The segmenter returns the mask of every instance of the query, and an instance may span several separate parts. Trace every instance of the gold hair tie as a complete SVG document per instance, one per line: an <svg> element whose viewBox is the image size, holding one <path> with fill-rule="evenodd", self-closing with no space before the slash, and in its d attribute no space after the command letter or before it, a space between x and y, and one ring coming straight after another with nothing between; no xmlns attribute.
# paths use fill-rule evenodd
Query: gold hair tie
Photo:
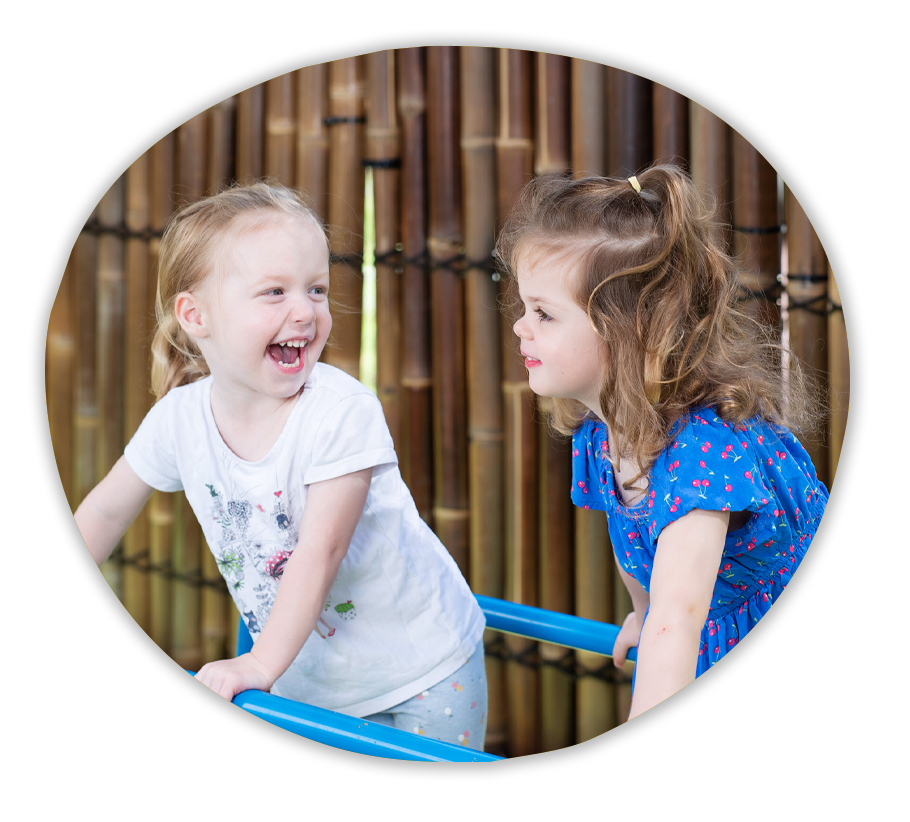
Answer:
<svg viewBox="0 0 910 822"><path fill-rule="evenodd" d="M628 178L628 181L635 191L640 194L641 192L641 186L636 176L632 176Z"/></svg>

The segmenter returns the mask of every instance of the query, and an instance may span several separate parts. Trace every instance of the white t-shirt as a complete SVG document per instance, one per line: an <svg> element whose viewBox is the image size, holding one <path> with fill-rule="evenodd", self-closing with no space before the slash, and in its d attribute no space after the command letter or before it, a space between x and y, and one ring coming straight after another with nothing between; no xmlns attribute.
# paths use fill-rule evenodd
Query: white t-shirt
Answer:
<svg viewBox="0 0 910 822"><path fill-rule="evenodd" d="M172 390L151 409L125 450L127 462L144 482L161 491L184 490L235 602L255 642L270 613L286 560L298 545L298 530L309 484L374 467L366 505L317 626L290 667L273 685L272 693L355 716L363 716L390 708L443 680L469 659L483 633L484 616L454 561L421 517L400 475L392 440L377 396L359 382L336 368L318 362L269 455L254 463L239 459L225 444L216 427L210 405L211 377Z"/></svg>

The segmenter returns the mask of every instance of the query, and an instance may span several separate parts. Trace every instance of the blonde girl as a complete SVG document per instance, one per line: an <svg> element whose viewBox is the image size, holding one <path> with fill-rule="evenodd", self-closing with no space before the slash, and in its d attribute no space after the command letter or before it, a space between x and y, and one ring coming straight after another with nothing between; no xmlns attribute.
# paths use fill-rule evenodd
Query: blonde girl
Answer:
<svg viewBox="0 0 910 822"><path fill-rule="evenodd" d="M154 490L184 490L255 645L248 654L203 665L196 677L228 700L245 689L257 689L471 747L482 748L486 706L482 637L485 618L452 559L420 517L399 473L392 441L377 398L354 378L318 361L331 333L329 251L324 229L297 193L278 186L258 184L228 190L185 207L171 221L161 241L152 381L158 400L107 477L82 501L75 519L97 564L104 562Z"/></svg>
<svg viewBox="0 0 910 822"><path fill-rule="evenodd" d="M814 535L829 497L806 452L790 429L811 428L811 405L798 370L791 371L785 403L780 350L761 323L740 309L737 265L717 244L717 225L688 177L676 167L656 165L630 178L538 178L529 184L501 234L497 248L522 313L514 325L533 391L554 398L551 427L573 437L572 501L580 507L606 511L614 555L635 608L623 622L613 660L622 665L629 647L638 646L631 716L635 716L677 691L726 655L768 610L791 579Z"/></svg>

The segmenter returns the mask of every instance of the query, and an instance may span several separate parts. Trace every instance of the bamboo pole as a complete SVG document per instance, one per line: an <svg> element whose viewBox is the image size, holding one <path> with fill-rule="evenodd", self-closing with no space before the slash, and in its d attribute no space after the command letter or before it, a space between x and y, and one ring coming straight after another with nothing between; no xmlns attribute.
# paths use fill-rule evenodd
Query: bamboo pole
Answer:
<svg viewBox="0 0 910 822"><path fill-rule="evenodd" d="M692 179L702 193L714 202L721 225L718 239L726 250L732 250L732 147L732 131L726 123L709 111L693 101L689 101L689 112Z"/></svg>
<svg viewBox="0 0 910 822"><path fill-rule="evenodd" d="M540 531L538 559L541 607L565 613L572 612L572 503L567 491L571 483L571 462L566 440L553 438L545 426L540 426L540 495L539 499ZM535 174L564 174L570 172L570 62L567 58L537 52L536 56L536 104ZM574 682L571 675L554 666L574 664L573 651L560 646L542 643L539 648L542 661L552 664L541 669L541 745L544 752L570 746L574 741Z"/></svg>
<svg viewBox="0 0 910 822"><path fill-rule="evenodd" d="M827 284L827 262L824 250L814 229L793 193L786 186L784 191L787 257L787 272L785 276L787 323L791 351L818 377L826 380L828 355L827 336L828 303ZM828 442L804 442L820 479L828 485L830 481ZM827 433L827 419L823 425Z"/></svg>
<svg viewBox="0 0 910 822"><path fill-rule="evenodd" d="M605 174L607 162L607 140L605 111L606 93L606 67L598 63L572 58L571 65L571 162L575 177Z"/></svg>
<svg viewBox="0 0 910 822"><path fill-rule="evenodd" d="M95 372L99 417L95 484L104 477L122 453L124 445L123 414L124 334L124 302L125 252L123 239L118 232L124 221L125 180L121 176L102 198L98 207L98 219L101 232L97 244L96 325ZM148 597L146 576L130 565L123 567L119 580L121 601L143 630L148 630ZM124 552L124 559L137 559L132 555Z"/></svg>
<svg viewBox="0 0 910 822"><path fill-rule="evenodd" d="M74 312L74 339L75 345L73 415L74 425L74 498L78 504L97 483L97 444L99 425L96 373L97 291L96 273L97 267L97 237L88 231L82 231L75 242L72 257ZM114 583L114 574L119 578L119 570L111 563L105 563L104 575L120 597L120 583ZM90 222L97 220L97 208L90 218Z"/></svg>
<svg viewBox="0 0 910 822"><path fill-rule="evenodd" d="M62 486L70 508L74 510L79 501L75 495L73 403L74 383L74 369L76 352L74 311L75 247L68 260L52 307L48 325L45 360L45 385L48 413L49 430Z"/></svg>
<svg viewBox="0 0 910 822"><path fill-rule="evenodd" d="M637 75L608 66L607 70L608 108L607 126L608 136L608 174L615 176L626 176L631 175L653 161L653 123L652 82Z"/></svg>
<svg viewBox="0 0 910 822"><path fill-rule="evenodd" d="M850 393L849 378L849 357L845 321L839 290L829 263L827 267L829 294L831 305L828 317L828 354L830 425L830 450L829 484L833 484L843 444L846 428Z"/></svg>
<svg viewBox="0 0 910 822"><path fill-rule="evenodd" d="M536 175L551 174L567 174L571 167L570 126L569 107L571 98L570 85L571 61L568 57L538 52L534 56L536 71L536 123L534 147L534 171Z"/></svg>
<svg viewBox="0 0 910 822"><path fill-rule="evenodd" d="M183 667L197 671L203 661L201 620L201 592L198 586L185 581L174 582L173 609L169 655ZM178 578L191 578L201 575L201 546L202 540L197 520L185 496L181 494L175 498L173 517L159 524L159 533L166 533L167 526L171 525L171 567Z"/></svg>
<svg viewBox="0 0 910 822"><path fill-rule="evenodd" d="M537 606L538 495L537 476L539 434L535 400L517 350L518 346L509 321L504 319L502 326L504 359L503 374L505 437L505 544L506 548L505 599ZM498 57L499 121L496 143L498 190L498 217L501 225L523 185L532 177L533 153L531 118L531 52L500 48ZM539 711L540 707L539 677L536 671L515 661L507 663L509 750L511 757L540 751ZM536 643L517 637L505 636L505 646L511 657L522 657L533 663L537 655Z"/></svg>
<svg viewBox="0 0 910 822"><path fill-rule="evenodd" d="M574 509L574 533L575 581L574 585L575 613L581 617L612 623L614 617L613 590L613 572L605 517L599 512ZM572 163L576 177L604 174L607 165L606 100L607 68L597 63L572 59ZM615 689L612 684L591 676L583 676L577 682L575 688L575 737L578 742L586 741L607 731L616 725ZM596 670L604 664L603 657L589 652L575 652L576 662L585 669Z"/></svg>
<svg viewBox="0 0 910 822"><path fill-rule="evenodd" d="M126 243L125 323L124 332L125 354L124 385L124 430L127 439L133 436L152 404L149 379L151 337L154 331L154 308L149 303L149 236L151 220L150 171L150 154L144 153L130 166L126 174L126 226L129 232ZM159 647L167 648L169 609L169 584L159 574L144 576L149 598L148 626L146 630ZM124 536L124 551L129 556L147 555L152 565L168 558L151 554L148 514L143 510Z"/></svg>
<svg viewBox="0 0 910 822"><path fill-rule="evenodd" d="M264 168L264 124L265 86L260 84L241 92L237 96L236 139L236 179L241 183L248 183L262 177Z"/></svg>
<svg viewBox="0 0 910 822"><path fill-rule="evenodd" d="M331 267L332 288L335 298L332 339L323 356L323 360L359 378L361 333L362 277L361 267L364 185L364 173L362 165L364 134L364 108L363 57L353 57L334 61L329 65L330 137L328 215L330 244L336 261Z"/></svg>
<svg viewBox="0 0 910 822"><path fill-rule="evenodd" d="M655 161L673 163L688 170L690 153L689 138L689 100L684 96L658 83L653 83L653 124L654 128L653 151Z"/></svg>
<svg viewBox="0 0 910 822"><path fill-rule="evenodd" d="M780 220L776 172L764 158L740 134L733 132L733 203L734 251L743 263L740 274L742 284L750 294L744 303L744 308L759 322L773 329L778 337L781 330L781 316L778 301L779 288L778 275L781 269Z"/></svg>
<svg viewBox="0 0 910 822"><path fill-rule="evenodd" d="M265 173L269 179L287 186L293 186L295 181L296 123L294 107L296 94L295 73L291 72L266 81Z"/></svg>
<svg viewBox="0 0 910 822"><path fill-rule="evenodd" d="M455 47L430 47L427 51L429 226L428 249L433 270L431 276L431 338L433 389L434 449L434 524L437 533L467 579L469 517L467 483L467 441L465 363L464 282L451 266L459 260L463 241L460 186L458 84L458 53Z"/></svg>
<svg viewBox="0 0 910 822"><path fill-rule="evenodd" d="M613 622L614 616L613 578L615 569L605 516L603 512L576 508L574 512L575 544L575 615L602 622ZM610 730L617 724L616 689L611 683L591 676L584 676L578 680L576 687L576 737L578 742L584 742ZM577 651L576 660L585 670L595 671L611 663L602 656L591 652Z"/></svg>
<svg viewBox="0 0 910 822"><path fill-rule="evenodd" d="M429 318L429 277L424 261L427 250L427 200L425 50L417 48L399 50L398 98L401 133L402 167L401 234L403 265L401 288L402 298L402 429L405 434L399 456L402 474L411 492L421 517L432 526L433 473L432 458L432 387Z"/></svg>
<svg viewBox="0 0 910 822"><path fill-rule="evenodd" d="M399 267L390 257L395 252L400 233L400 136L396 107L395 82L395 51L387 50L368 55L367 153L372 170L375 232L375 245L377 341L377 392L397 450L401 447L403 433L401 427L401 299Z"/></svg>
<svg viewBox="0 0 910 822"><path fill-rule="evenodd" d="M194 669L202 660L202 650L200 610L202 596L199 588L179 580L172 588L173 620L171 627L171 657L184 667ZM205 171L207 112L202 112L186 122L177 129L177 158L176 187L181 197L180 205L197 200L204 196L207 183ZM200 571L202 558L200 551L201 534L199 526L184 494L179 494L174 510L175 518L180 524L174 533L172 563L176 573L185 575Z"/></svg>
<svg viewBox="0 0 910 822"><path fill-rule="evenodd" d="M324 120L328 114L328 64L318 64L297 70L297 132L296 187L309 197L318 215L325 221L327 214L328 147L328 130Z"/></svg>
<svg viewBox="0 0 910 822"><path fill-rule="evenodd" d="M540 534L539 547L539 591L540 607L565 614L573 613L573 529L574 523L573 506L567 491L571 486L571 441L564 437L553 437L545 426L539 426L539 446L541 458L539 497ZM557 750L575 744L574 681L572 676L555 665L574 665L574 653L561 646L542 643L540 647L541 660L554 664L544 667L541 673L541 746L543 751ZM538 402L541 411L547 411L552 404L551 398L540 398Z"/></svg>
<svg viewBox="0 0 910 822"><path fill-rule="evenodd" d="M503 419L500 317L497 301L498 286L485 263L490 260L494 244L496 189L495 146L495 49L462 46L460 53L462 190L464 199L465 252L469 266L465 278L466 360L470 526L469 579L473 592L499 598L503 597ZM502 661L490 655L486 663L488 698L487 750L504 751L506 742L504 671ZM484 642L493 643L496 635L488 630Z"/></svg>
<svg viewBox="0 0 910 822"><path fill-rule="evenodd" d="M177 158L177 131L162 137L149 151L150 171L150 220L152 235L148 249L150 269L155 275L148 277L148 292L147 305L153 311L157 278L157 259L160 242L160 235L175 207L174 193ZM180 504L181 493L174 494L155 491L147 505L148 533L148 546L150 555L172 563L172 531L174 506ZM179 585L171 585L171 598L180 597ZM170 654L171 648L171 639L169 636L163 648Z"/></svg>
<svg viewBox="0 0 910 822"><path fill-rule="evenodd" d="M206 155L208 114L206 110L188 120L177 129L177 184L178 200L181 205L194 202L205 196L207 187L206 170Z"/></svg>
<svg viewBox="0 0 910 822"><path fill-rule="evenodd" d="M227 187L234 177L235 151L235 131L236 97L231 96L207 110L209 142L207 176L207 188L210 193L214 193Z"/></svg>

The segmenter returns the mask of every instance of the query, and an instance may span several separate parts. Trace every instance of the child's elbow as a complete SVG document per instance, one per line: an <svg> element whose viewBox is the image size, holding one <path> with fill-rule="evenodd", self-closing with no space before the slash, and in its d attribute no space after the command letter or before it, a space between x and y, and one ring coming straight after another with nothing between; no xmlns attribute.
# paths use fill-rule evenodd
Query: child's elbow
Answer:
<svg viewBox="0 0 910 822"><path fill-rule="evenodd" d="M655 608L653 602L647 618L648 623L652 623L652 629L658 634L666 634L671 633L679 635L686 634L700 633L707 617L707 608L696 602L688 601L684 601Z"/></svg>

